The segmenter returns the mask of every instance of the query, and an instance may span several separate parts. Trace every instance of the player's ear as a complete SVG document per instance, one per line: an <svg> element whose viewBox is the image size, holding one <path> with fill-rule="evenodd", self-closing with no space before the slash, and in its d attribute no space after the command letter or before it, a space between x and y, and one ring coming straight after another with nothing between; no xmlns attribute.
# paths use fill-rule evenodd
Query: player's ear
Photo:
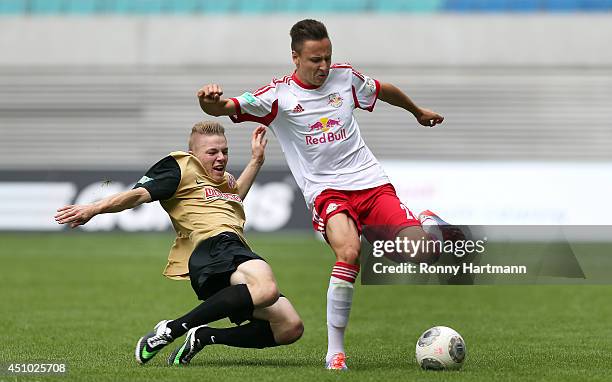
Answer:
<svg viewBox="0 0 612 382"><path fill-rule="evenodd" d="M292 50L292 59L297 68L298 65L299 67L299 54L294 50Z"/></svg>

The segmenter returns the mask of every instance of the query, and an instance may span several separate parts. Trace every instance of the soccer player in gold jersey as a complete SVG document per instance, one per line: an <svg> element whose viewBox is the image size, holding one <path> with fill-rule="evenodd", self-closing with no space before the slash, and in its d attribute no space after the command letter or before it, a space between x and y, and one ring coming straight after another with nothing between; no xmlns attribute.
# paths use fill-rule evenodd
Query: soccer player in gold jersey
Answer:
<svg viewBox="0 0 612 382"><path fill-rule="evenodd" d="M149 169L132 190L113 195L94 203L85 205L70 205L60 208L55 218L59 224L69 224L72 228L85 224L97 214L118 212L157 200L169 215L177 235L170 252L164 275L172 279L189 279L195 292L202 303L191 311L176 319L160 321L151 332L140 338L134 350L137 363L146 364L165 346L186 333L186 340L168 358L168 365L185 365L205 346L216 344L248 348L262 348L293 343L303 334L303 323L290 301L280 293L270 266L249 248L243 232L245 217L242 203L264 161L267 141L265 127L259 126L252 134L252 158L237 180L225 170L228 162L228 147L223 126L215 122L201 122L194 125L189 140L189 152L172 152ZM240 326L222 329L209 328L206 324L226 317Z"/></svg>

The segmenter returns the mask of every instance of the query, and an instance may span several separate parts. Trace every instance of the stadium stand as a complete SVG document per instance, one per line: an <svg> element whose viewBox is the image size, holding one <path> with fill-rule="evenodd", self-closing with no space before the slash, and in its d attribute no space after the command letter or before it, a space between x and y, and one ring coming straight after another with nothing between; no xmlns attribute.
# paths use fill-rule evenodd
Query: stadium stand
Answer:
<svg viewBox="0 0 612 382"><path fill-rule="evenodd" d="M306 11L321 12L375 12L379 13L402 12L561 12L599 12L612 10L612 0L338 0L334 1L322 0L299 1L295 0L227 0L223 1L211 0L1 0L0 5L0 14L25 14L34 15L67 14L87 15L100 14L140 14L144 15L161 14L179 14L274 13L302 12Z"/></svg>
<svg viewBox="0 0 612 382"><path fill-rule="evenodd" d="M560 160L565 161L612 160L612 132L608 126L612 116L612 69L579 70L575 69L499 68L437 68L406 70L400 67L368 67L363 70L369 73L384 73L384 79L405 88L421 103L443 112L447 119L443 128L430 130L418 127L409 114L380 102L373 113L357 111L362 131L369 146L380 159L400 158L414 160ZM193 97L195 84L200 84L202 72L195 68L106 68L96 69L7 69L0 71L0 125L3 129L0 144L0 168L38 168L44 163L45 168L109 168L138 169L170 151L184 146L186 132L194 121L207 117L200 112ZM254 89L262 85L256 78L266 78L272 73L284 73L282 68L258 68L236 72L224 67L206 67L208 78L221 78L228 95L236 95L247 89ZM232 148L232 162L236 164L248 161L249 135L240 124L235 127L226 117L220 121L229 127L228 135ZM283 167L285 162L276 141L272 139L266 166ZM32 154L22 156L24 148Z"/></svg>
<svg viewBox="0 0 612 382"><path fill-rule="evenodd" d="M374 113L356 111L368 145L380 159L434 160L567 161L612 161L612 132L608 126L612 116L612 56L600 47L605 39L605 27L612 0L522 0L518 1L450 0L402 1L398 0L312 1L233 0L229 1L180 0L0 0L2 47L14 53L0 58L0 169L85 169L106 168L139 169L170 151L184 147L185 132L195 121L207 118L198 108L193 94L204 80L222 83L228 96L259 88L273 77L290 73L286 31L297 16L289 13L309 9L327 13L360 12L359 24L371 23L373 29L394 25L381 45L388 56L380 57L353 43L351 34L337 46L358 63L358 69L374 77L397 84L421 105L440 111L447 119L442 129L419 129L411 116L400 110L379 102ZM221 30L250 19L252 29L267 12L280 12L273 25L259 34L270 35L270 31L283 30L281 39L262 42L283 47L253 64L250 56L260 48L235 52L235 46L211 44L193 33L206 13L222 14L205 20ZM232 148L232 164L243 165L248 159L249 134L234 127L228 133ZM427 46L407 47L404 35L389 36L397 31L444 44L438 47L446 60L421 53ZM436 15L435 35L424 27L428 21L417 23L418 14L397 16L396 12L467 12L467 23L463 14ZM274 139L268 152L267 166L285 168L285 161ZM557 31L565 31L570 20L581 29L560 45ZM205 49L222 50L223 60L203 62ZM540 20L540 11L553 12L580 11L600 13L559 15ZM594 18L598 18L598 29L586 30ZM167 16L189 15L190 23ZM347 22L328 24L333 28L347 28ZM484 16L479 12L500 12L501 16ZM247 38L249 45L259 45L259 40ZM140 15L158 15L153 22ZM535 14L515 16L512 12L531 12ZM368 11L386 13L370 18ZM425 56L425 60L409 62L410 58ZM482 27L484 18L495 20ZM512 40L512 50L502 47ZM25 16L67 16L63 17L20 17ZM480 19L479 29L471 27ZM221 122L232 125L226 117Z"/></svg>

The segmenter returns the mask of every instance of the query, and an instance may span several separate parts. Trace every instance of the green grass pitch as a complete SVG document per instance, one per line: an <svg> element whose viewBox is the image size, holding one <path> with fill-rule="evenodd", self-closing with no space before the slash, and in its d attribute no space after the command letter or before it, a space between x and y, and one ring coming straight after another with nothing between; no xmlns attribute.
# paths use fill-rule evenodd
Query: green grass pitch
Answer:
<svg viewBox="0 0 612 382"><path fill-rule="evenodd" d="M348 373L330 372L323 369L323 358L326 350L325 297L333 257L327 246L308 235L271 234L249 236L253 248L271 263L282 291L291 299L305 322L305 334L301 340L290 346L261 350L248 350L217 346L208 347L185 368L168 368L164 363L172 345L145 366L136 365L133 354L135 341L161 319L172 319L198 304L188 282L171 281L160 276L172 238L169 234L75 234L0 234L0 257L0 364L45 361L68 362L70 372L62 376L15 376L0 372L0 381L53 380L98 381L325 381L329 380L364 381L542 381L609 380L612 373L612 286L409 286L357 286L347 335ZM468 357L462 370L454 372L431 372L419 370L414 359L415 341L424 330L436 324L454 327L467 341Z"/></svg>

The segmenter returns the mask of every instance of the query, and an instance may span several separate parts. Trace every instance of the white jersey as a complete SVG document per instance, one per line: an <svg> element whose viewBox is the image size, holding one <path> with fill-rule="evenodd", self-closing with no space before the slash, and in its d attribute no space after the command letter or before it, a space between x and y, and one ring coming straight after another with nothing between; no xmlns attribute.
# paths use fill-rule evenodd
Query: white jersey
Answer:
<svg viewBox="0 0 612 382"><path fill-rule="evenodd" d="M367 146L361 136L358 124L353 114L355 108L372 111L376 102L380 88L379 82L363 75L355 70L348 64L332 65L325 83L318 88L301 83L295 74L278 79L252 93L246 93L231 100L235 103L236 115L229 117L235 122L251 121L265 124L271 129L278 139L292 173L305 198L308 207L312 209L315 198L325 189L348 190L358 190L376 187L390 182L384 170Z"/></svg>

